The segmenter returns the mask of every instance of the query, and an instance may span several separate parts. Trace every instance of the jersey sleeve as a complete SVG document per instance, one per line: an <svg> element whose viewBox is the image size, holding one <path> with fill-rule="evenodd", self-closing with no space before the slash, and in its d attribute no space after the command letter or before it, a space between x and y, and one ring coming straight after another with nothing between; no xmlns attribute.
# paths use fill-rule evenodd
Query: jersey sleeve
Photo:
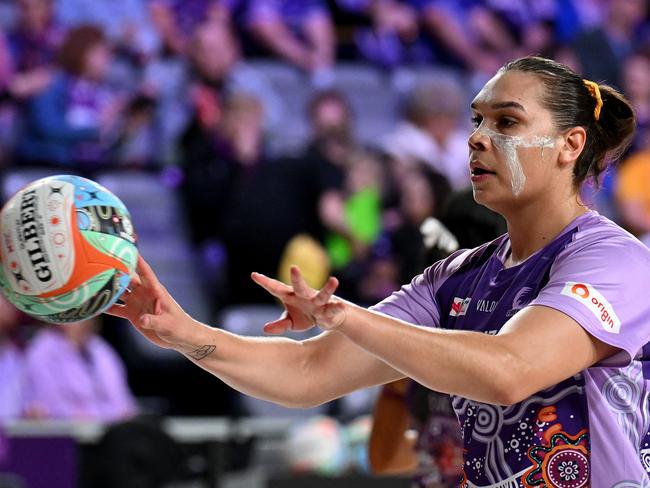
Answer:
<svg viewBox="0 0 650 488"><path fill-rule="evenodd" d="M648 297L647 286L650 275L650 251L629 235L613 235L606 232L591 237L591 242L586 245L570 245L559 254L550 270L549 281L530 305L543 305L560 311L571 317L590 334L603 342L626 351L630 361L650 339L650 301Z"/></svg>
<svg viewBox="0 0 650 488"><path fill-rule="evenodd" d="M454 253L445 259L437 262L412 280L410 284L405 285L400 289L379 303L369 308L370 309L413 324L431 327L440 327L440 305L435 293L442 284L464 260L468 254L468 250L461 250Z"/></svg>

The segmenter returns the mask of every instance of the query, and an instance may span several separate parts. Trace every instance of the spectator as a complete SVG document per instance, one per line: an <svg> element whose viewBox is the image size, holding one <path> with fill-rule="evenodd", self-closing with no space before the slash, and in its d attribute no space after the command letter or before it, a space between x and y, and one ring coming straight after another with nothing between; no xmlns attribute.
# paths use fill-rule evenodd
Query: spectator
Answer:
<svg viewBox="0 0 650 488"><path fill-rule="evenodd" d="M623 90L634 108L637 119L637 134L632 145L632 150L640 150L650 146L650 55L645 52L635 52L626 58L623 64L622 79Z"/></svg>
<svg viewBox="0 0 650 488"><path fill-rule="evenodd" d="M348 101L341 92L334 90L327 90L316 93L309 102L307 109L311 133L305 152L305 157L322 158L332 167L343 168L349 154L358 144L354 132L354 117Z"/></svg>
<svg viewBox="0 0 650 488"><path fill-rule="evenodd" d="M250 95L234 93L225 98L222 114L216 127L187 134L183 141L186 180L183 188L195 240L200 246L210 239L218 239L224 244L228 259L228 296L226 300L230 303L248 303L269 302L268 298L248 277L253 269L263 269L266 274L275 275L284 249L294 236L309 231L313 223L312 219L315 196L313 192L310 169L294 159L287 158L272 160L265 153L262 139L263 109L259 101ZM264 235L264 246L259 245L259 235Z"/></svg>
<svg viewBox="0 0 650 488"><path fill-rule="evenodd" d="M128 386L124 367L119 357L107 342L98 335L99 319L93 319L78 323L48 327L40 332L33 340L26 353L26 396L25 411L29 417L80 420L90 420L113 421L129 418L136 413L137 407Z"/></svg>
<svg viewBox="0 0 650 488"><path fill-rule="evenodd" d="M145 76L149 91L153 93L158 103L157 124L161 134L159 149L160 159L177 163L176 146L181 137L193 138L200 132L212 132L220 122L223 109L223 98L230 93L249 93L262 103L264 111L264 132L277 135L281 132L286 116L285 103L266 77L243 59L239 43L229 23L224 21L214 20L205 22L197 26L186 48L189 62L189 67L179 60L163 59L150 64Z"/></svg>
<svg viewBox="0 0 650 488"><path fill-rule="evenodd" d="M154 26L146 1L140 0L55 0L56 16L59 23L68 28L73 28L83 25L92 24L100 27L107 37L120 51L134 57L138 62L153 57L159 49L160 40Z"/></svg>
<svg viewBox="0 0 650 488"><path fill-rule="evenodd" d="M410 167L401 179L398 190L399 196L399 205L397 214L388 231L391 243L392 252L398 261L400 270L399 283L404 283L408 282L423 269L425 265L436 260L427 260L427 251L422 239L421 228L426 219L431 217L440 218L450 194L450 187L446 178L428 167L421 164Z"/></svg>
<svg viewBox="0 0 650 488"><path fill-rule="evenodd" d="M10 156L13 151L16 113L15 106L8 90L12 74L11 58L7 43L2 31L0 31L0 178L6 165L10 162Z"/></svg>
<svg viewBox="0 0 650 488"><path fill-rule="evenodd" d="M158 32L165 51L177 55L186 54L189 43L197 27L202 24L206 23L230 21L228 5L234 0L227 1L211 0L151 0L150 7L152 20Z"/></svg>
<svg viewBox="0 0 650 488"><path fill-rule="evenodd" d="M337 213L340 215L338 225L327 233L325 242L332 266L341 284L341 293L349 299L359 303L373 303L381 293L390 293L399 287L399 272L396 261L386 252L381 241L383 226L382 211L387 186L385 166L380 154L369 150L357 149L350 153L346 162L344 184L339 196L340 201Z"/></svg>
<svg viewBox="0 0 650 488"><path fill-rule="evenodd" d="M185 176L183 190L194 240L199 245L222 234L223 219L231 193L231 186L243 169L255 166L261 156L262 146L262 128L263 110L258 100L248 96L236 94L228 98L224 105L220 92L199 88L195 93L196 106L194 118L183 136L181 143L182 159Z"/></svg>
<svg viewBox="0 0 650 488"><path fill-rule="evenodd" d="M643 40L648 41L644 37L647 33L647 25L644 23L647 11L647 2L643 0L612 0L606 3L607 8L602 25L592 29L585 31L576 38L573 44L573 48L577 56L581 69L582 74L586 79L600 80L616 86L621 86L622 65L626 57L633 52L635 45L639 45Z"/></svg>
<svg viewBox="0 0 650 488"><path fill-rule="evenodd" d="M428 46L424 46L421 41L417 10L409 0L391 0L375 1L353 0L337 0L340 7L347 11L362 16L370 25L366 27L360 27L355 34L355 39L358 50L363 57L386 68L394 68L400 65L420 61L430 61L432 54Z"/></svg>
<svg viewBox="0 0 650 488"><path fill-rule="evenodd" d="M644 51L637 51L626 58L622 65L622 82L623 90L633 107L637 118L637 130L630 149L629 155L615 171L608 171L603 177L599 188L593 188L590 198L600 212L619 222L645 242L650 244L650 201L648 197L647 181L650 176L649 156L650 134L650 59Z"/></svg>
<svg viewBox="0 0 650 488"><path fill-rule="evenodd" d="M269 51L296 66L310 75L314 86L322 88L331 84L333 80L332 69L335 58L335 44L334 29L328 8L324 0L250 0L246 14L246 27L260 44Z"/></svg>
<svg viewBox="0 0 650 488"><path fill-rule="evenodd" d="M277 129L282 123L284 111L283 102L264 75L242 59L239 43L228 23L221 22L202 23L195 31L190 51L190 56L196 76L196 83L193 90L196 114L205 124L213 124L219 120L210 122L206 119L211 118L204 112L218 113L218 98L223 93L247 93L258 99L262 105L265 119L264 124L265 130ZM203 106L210 90L214 92L215 104L212 108Z"/></svg>
<svg viewBox="0 0 650 488"><path fill-rule="evenodd" d="M309 181L316 185L315 192L318 196L314 218L315 225L310 233L322 242L327 232L335 232L346 235L348 231L342 211L344 203L343 190L346 167L350 155L357 146L353 129L353 116L348 102L340 92L332 90L318 92L308 103L308 114L311 130L310 139L303 153L298 158L301 165L312 170L313 174Z"/></svg>
<svg viewBox="0 0 650 488"><path fill-rule="evenodd" d="M378 237L381 231L381 207L384 184L383 168L379 159L372 153L365 151L356 151L351 154L347 163L344 187L344 198L341 212L343 219L341 232L330 234L326 240L328 249L334 269L339 269L349 265L354 260L362 260L366 258L370 247Z"/></svg>
<svg viewBox="0 0 650 488"><path fill-rule="evenodd" d="M477 73L484 77L495 72L502 60L502 56L508 57L510 53L503 53L495 52L494 46L486 46L480 32L474 25L479 14L489 18L492 31L490 38L495 39L504 37L503 31L486 10L482 8L481 1L475 0L452 1L446 0L414 0L419 10L419 14L423 28L432 36L436 49L436 54L439 62L463 67L470 72Z"/></svg>
<svg viewBox="0 0 650 488"><path fill-rule="evenodd" d="M633 154L623 162L617 173L615 192L617 206L623 225L630 231L636 235L646 244L650 246L650 193L647 188L650 180L650 148L646 148Z"/></svg>
<svg viewBox="0 0 650 488"><path fill-rule="evenodd" d="M439 79L415 88L406 101L403 110L403 120L399 122L394 131L386 136L381 143L384 151L396 160L398 166L406 167L420 161L429 165L432 169L446 177L453 188L457 189L469 186L469 171L467 161L467 131L461 125L460 120L464 113L462 108L465 102L465 94L454 80Z"/></svg>
<svg viewBox="0 0 650 488"><path fill-rule="evenodd" d="M518 0L507 2L503 2L499 0L482 0L481 8L477 9L471 23L471 27L477 32L481 43L487 46L493 53L510 59L519 56L538 54L546 56L550 55L555 46L554 27L557 10L561 8L555 0Z"/></svg>
<svg viewBox="0 0 650 488"><path fill-rule="evenodd" d="M453 193L447 201L440 220L453 235L457 238L459 245L465 248L472 248L506 233L507 229L505 220L500 215L477 203L474 198L471 187L463 190Z"/></svg>
<svg viewBox="0 0 650 488"><path fill-rule="evenodd" d="M17 2L19 9L19 21L15 29L9 33L8 41L13 63L13 75L10 87L11 94L18 98L25 98L39 93L50 83L57 49L61 42L64 33L56 25L52 17L52 0L21 0Z"/></svg>
<svg viewBox="0 0 650 488"><path fill-rule="evenodd" d="M8 86L12 71L11 57L7 41L2 31L0 31L0 92L4 92Z"/></svg>
<svg viewBox="0 0 650 488"><path fill-rule="evenodd" d="M24 360L23 353L15 342L14 337L19 321L19 314L16 308L12 305L0 293L0 423L21 417L23 402L23 378Z"/></svg>
<svg viewBox="0 0 650 488"><path fill-rule="evenodd" d="M110 137L115 130L118 117L123 107L123 102L110 91L104 80L111 58L110 47L101 30L92 26L80 26L69 31L58 53L58 60L61 70L46 89L29 101L25 115L25 132L18 146L18 154L23 163L59 166L82 172L91 172L108 164L107 153Z"/></svg>

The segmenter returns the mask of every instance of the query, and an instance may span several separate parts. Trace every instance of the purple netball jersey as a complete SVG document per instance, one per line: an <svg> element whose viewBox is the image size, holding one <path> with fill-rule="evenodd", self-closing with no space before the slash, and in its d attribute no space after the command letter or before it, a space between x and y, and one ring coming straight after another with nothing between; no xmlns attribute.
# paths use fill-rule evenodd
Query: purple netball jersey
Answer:
<svg viewBox="0 0 650 488"><path fill-rule="evenodd" d="M650 384L650 296L648 290L650 275L650 250L612 222L592 211L577 218L557 238L519 265L504 269L503 263L510 250L510 240L505 236L473 250L460 251L434 265L373 309L412 323L428 326L496 334L509 319L524 307L536 305L554 308L570 316L593 336L620 349L618 354L517 404L506 407L478 402L454 396L453 405L461 425L465 450L463 487L629 488L650 486ZM539 356L541 364L548 360Z"/></svg>

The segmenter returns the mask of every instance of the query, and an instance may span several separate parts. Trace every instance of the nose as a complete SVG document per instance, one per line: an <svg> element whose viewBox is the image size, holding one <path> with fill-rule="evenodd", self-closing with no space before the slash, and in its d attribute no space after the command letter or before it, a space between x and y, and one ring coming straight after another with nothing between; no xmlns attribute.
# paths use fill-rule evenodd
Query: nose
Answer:
<svg viewBox="0 0 650 488"><path fill-rule="evenodd" d="M475 129L473 133L469 137L468 142L469 148L473 151L483 151L487 150L489 143L489 137L478 129Z"/></svg>

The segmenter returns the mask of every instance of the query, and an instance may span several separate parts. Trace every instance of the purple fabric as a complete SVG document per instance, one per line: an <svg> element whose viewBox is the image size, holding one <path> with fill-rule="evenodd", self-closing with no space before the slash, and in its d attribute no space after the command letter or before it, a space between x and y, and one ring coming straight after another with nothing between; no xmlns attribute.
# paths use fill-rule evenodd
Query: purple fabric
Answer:
<svg viewBox="0 0 650 488"><path fill-rule="evenodd" d="M9 45L14 61L15 68L19 72L25 71L44 66L49 66L54 63L57 49L63 37L63 31L53 25L41 33L33 33L17 30L8 36Z"/></svg>
<svg viewBox="0 0 650 488"><path fill-rule="evenodd" d="M8 454L9 450L8 441L5 436L0 428L0 470L5 471L5 464L8 459Z"/></svg>
<svg viewBox="0 0 650 488"><path fill-rule="evenodd" d="M513 406L505 407L454 397L452 403L461 423L465 447L466 487L499 486L508 487L531 486L592 487L650 486L650 387L650 346L650 306L645 285L650 275L650 251L632 236L593 210L577 218L553 241L518 266L504 268L503 261L510 251L507 235L472 251L461 251L428 269L412 283L373 308L409 322L443 328L497 334L509 318L528 305L541 305L554 308L570 316L588 332L602 341L622 349L620 353Z"/></svg>
<svg viewBox="0 0 650 488"><path fill-rule="evenodd" d="M10 342L0 343L0 424L5 421L15 419L21 416L22 405L24 360L22 352L16 346Z"/></svg>
<svg viewBox="0 0 650 488"><path fill-rule="evenodd" d="M26 364L26 409L42 411L48 418L69 419L82 419L112 421L128 417L135 413L136 409L134 400L128 387L124 368L118 356L104 340L97 336L90 338L83 354L61 333L51 329L42 331L34 340L27 351Z"/></svg>
<svg viewBox="0 0 650 488"><path fill-rule="evenodd" d="M18 485L32 488L75 488L77 485L79 458L78 448L75 439L71 437L32 437L20 438L7 439L9 455L2 467L2 470L20 478L25 483Z"/></svg>
<svg viewBox="0 0 650 488"><path fill-rule="evenodd" d="M83 79L74 79L69 85L66 119L72 129L100 129L102 114L113 101L112 93L102 84L93 82ZM104 153L101 143L96 139L77 143L73 153L73 159L80 163L96 164L103 161Z"/></svg>
<svg viewBox="0 0 650 488"><path fill-rule="evenodd" d="M294 30L300 30L303 25L314 18L329 17L329 11L324 1L320 0L250 0L246 14L246 23L250 25L268 22L282 21Z"/></svg>
<svg viewBox="0 0 650 488"><path fill-rule="evenodd" d="M187 37L191 36L198 25L205 21L211 8L219 4L219 0L152 0L152 3L162 4L171 10L177 26L182 34ZM228 9L233 2L226 2L225 5Z"/></svg>

